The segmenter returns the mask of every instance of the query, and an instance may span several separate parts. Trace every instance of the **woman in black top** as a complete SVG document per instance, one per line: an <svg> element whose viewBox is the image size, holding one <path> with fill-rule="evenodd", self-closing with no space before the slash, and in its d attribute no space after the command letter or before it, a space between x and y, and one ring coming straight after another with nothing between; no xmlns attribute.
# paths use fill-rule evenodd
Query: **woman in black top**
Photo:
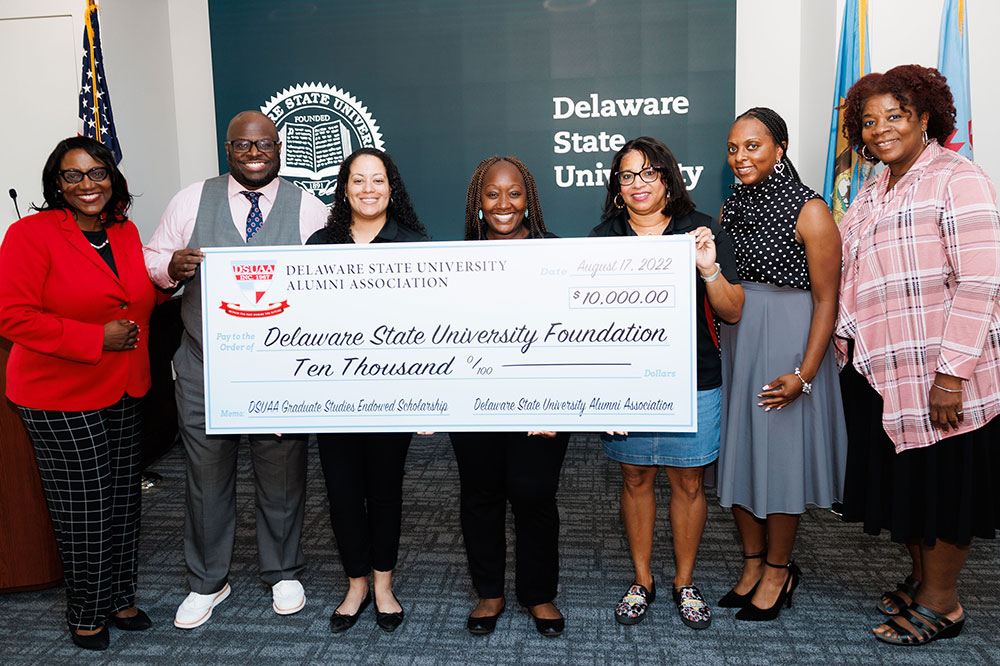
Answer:
<svg viewBox="0 0 1000 666"><path fill-rule="evenodd" d="M655 586L650 566L656 509L654 481L662 465L671 485L670 513L676 568L671 587L681 622L694 629L707 629L711 620L710 609L693 581L695 559L708 512L703 483L704 470L718 456L721 385L721 365L714 317L733 322L740 318L743 300L732 247L723 229L709 216L697 211L687 192L675 157L660 140L641 136L626 143L613 158L602 222L590 232L591 236L654 236L686 233L695 236L696 290L695 308L698 362L698 431L694 433L659 433L653 432L609 433L603 437L605 454L621 464L623 479L621 509L635 570L634 582L615 607L615 621L628 625L639 623L655 598Z"/></svg>
<svg viewBox="0 0 1000 666"><path fill-rule="evenodd" d="M526 433L506 432L450 433L461 479L461 523L473 584L480 599L467 620L467 629L474 635L491 634L504 607L504 573L506 557L505 522L507 501L511 504L515 522L516 546L516 596L535 619L536 628L543 636L556 637L564 631L565 619L553 603L558 584L558 539L559 521L556 498L560 473L570 434L539 431ZM472 176L467 195L465 240L487 240L555 237L545 228L533 178L524 165L513 157L492 157L482 161Z"/></svg>
<svg viewBox="0 0 1000 666"><path fill-rule="evenodd" d="M789 600L802 574L791 558L799 521L808 504L828 507L841 496L846 448L844 423L831 340L836 313L840 265L840 238L829 209L820 196L803 184L787 156L788 134L784 120L771 109L756 107L739 116L730 131L727 144L728 162L739 183L723 205L720 221L734 242L739 273L747 300L739 324L721 327L724 387L718 490L721 505L732 509L743 547L744 569L739 581L719 602L720 606L738 608L736 620L772 621Z"/></svg>
<svg viewBox="0 0 1000 666"><path fill-rule="evenodd" d="M394 631L403 620L404 611L391 590L392 571L396 565L401 527L402 487L403 469L412 433L375 433L353 434L320 433L318 437L320 458L327 486L332 524L343 566L349 579L349 591L330 619L331 632L338 633L351 628L372 598L368 584L368 572L372 571L377 625L385 631ZM354 152L341 165L328 224L308 238L307 244L404 242L428 240L427 232L417 217L396 166L388 153L372 148L363 148Z"/></svg>

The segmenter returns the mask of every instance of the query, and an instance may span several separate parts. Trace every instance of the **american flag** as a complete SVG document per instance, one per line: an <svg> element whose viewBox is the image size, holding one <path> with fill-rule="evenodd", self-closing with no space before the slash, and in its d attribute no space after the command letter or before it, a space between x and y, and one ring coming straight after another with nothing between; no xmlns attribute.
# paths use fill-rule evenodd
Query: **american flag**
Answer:
<svg viewBox="0 0 1000 666"><path fill-rule="evenodd" d="M114 125L110 97L104 72L99 25L99 9L95 0L87 0L83 46L82 76L79 97L79 113L80 125L79 134L93 138L107 146L115 155L116 162L122 162L122 153Z"/></svg>

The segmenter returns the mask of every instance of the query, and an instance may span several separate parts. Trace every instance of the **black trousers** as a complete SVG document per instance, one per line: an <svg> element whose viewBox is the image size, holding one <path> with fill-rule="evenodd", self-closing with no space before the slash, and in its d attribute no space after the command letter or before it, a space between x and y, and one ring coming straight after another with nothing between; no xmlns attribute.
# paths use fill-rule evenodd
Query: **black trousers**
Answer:
<svg viewBox="0 0 1000 666"><path fill-rule="evenodd" d="M67 620L71 629L91 630L104 626L108 617L134 605L137 581L137 551L140 516L140 480L142 417L142 400L126 396L112 406L100 410L72 412L42 410L20 407L22 418L33 442L39 471L63 566L67 592Z"/></svg>
<svg viewBox="0 0 1000 666"><path fill-rule="evenodd" d="M481 598L503 597L506 554L505 523L507 501L512 507L515 530L515 590L518 602L529 606L553 601L557 592L559 564L558 545L559 519L556 498L561 468L568 444L569 433L560 433L555 438L529 437L524 433L450 433L459 469L461 486L461 506L460 517L473 585Z"/></svg>
<svg viewBox="0 0 1000 666"><path fill-rule="evenodd" d="M331 522L346 576L354 578L365 576L373 569L386 572L394 569L397 561L401 529L402 501L402 483L405 462L412 433L383 433L341 434L318 434L319 454L328 492Z"/></svg>

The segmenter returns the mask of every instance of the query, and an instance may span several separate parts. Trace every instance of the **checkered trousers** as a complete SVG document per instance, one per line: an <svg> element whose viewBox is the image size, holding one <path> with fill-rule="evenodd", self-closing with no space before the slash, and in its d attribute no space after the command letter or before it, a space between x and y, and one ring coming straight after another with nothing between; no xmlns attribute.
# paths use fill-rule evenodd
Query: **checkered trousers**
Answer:
<svg viewBox="0 0 1000 666"><path fill-rule="evenodd" d="M67 620L71 629L95 629L103 625L109 616L134 605L137 576L137 548L140 513L140 484L142 400L125 395L119 402L105 409L77 412L50 411L18 407L33 442L39 471L62 561L68 597Z"/></svg>

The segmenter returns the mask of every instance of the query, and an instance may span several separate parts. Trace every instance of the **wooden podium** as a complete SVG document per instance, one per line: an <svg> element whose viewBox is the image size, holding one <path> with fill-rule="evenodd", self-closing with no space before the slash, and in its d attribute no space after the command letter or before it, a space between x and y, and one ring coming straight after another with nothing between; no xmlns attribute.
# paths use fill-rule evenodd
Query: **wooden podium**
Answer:
<svg viewBox="0 0 1000 666"><path fill-rule="evenodd" d="M63 574L50 518L42 490L32 445L15 406L6 399L6 366L11 347L10 341L0 337L0 593L45 588L61 583Z"/></svg>
<svg viewBox="0 0 1000 666"><path fill-rule="evenodd" d="M41 485L33 448L16 407L6 399L6 366L12 344L0 336L0 593L51 587L62 582L62 570L51 522ZM171 359L179 344L183 329L180 317L180 298L173 298L154 308L150 324L149 342L152 386L147 398L143 434L143 467L165 454L174 443L178 432Z"/></svg>

